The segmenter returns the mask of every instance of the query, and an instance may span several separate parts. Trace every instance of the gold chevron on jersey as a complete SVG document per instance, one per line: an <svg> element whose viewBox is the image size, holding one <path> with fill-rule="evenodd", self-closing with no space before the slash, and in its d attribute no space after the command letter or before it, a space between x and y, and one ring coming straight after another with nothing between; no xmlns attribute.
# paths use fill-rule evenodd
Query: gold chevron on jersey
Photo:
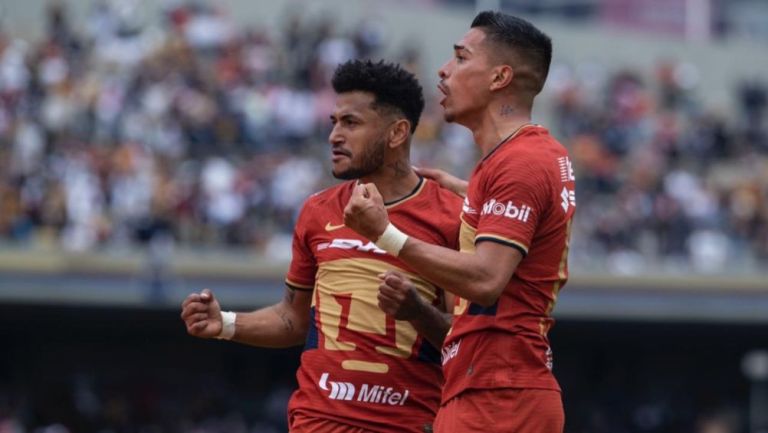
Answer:
<svg viewBox="0 0 768 433"><path fill-rule="evenodd" d="M421 277L411 268L343 224L344 209L356 184L351 180L309 197L299 215L294 234L291 265L285 280L294 287L313 287L309 328L300 367L297 373L299 388L289 403L305 413L359 427L389 433L417 433L434 418L440 398L442 379L439 350L428 343L408 321L395 320L378 307L379 275L389 270L399 271L410 278L425 301L435 305L442 305L444 299L442 291ZM390 221L405 233L427 242L457 249L459 232L458 216L461 209L461 198L430 180L421 179L411 192L399 200L386 204ZM391 424L392 417L413 420L418 429L405 429Z"/></svg>

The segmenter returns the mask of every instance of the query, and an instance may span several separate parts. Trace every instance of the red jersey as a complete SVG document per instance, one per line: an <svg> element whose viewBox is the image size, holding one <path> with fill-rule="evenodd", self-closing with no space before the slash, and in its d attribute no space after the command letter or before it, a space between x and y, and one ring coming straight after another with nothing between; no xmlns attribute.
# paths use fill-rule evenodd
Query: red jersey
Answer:
<svg viewBox="0 0 768 433"><path fill-rule="evenodd" d="M567 151L540 125L528 125L506 140L477 164L472 174L461 215L460 247L462 252L474 253L476 243L487 241L500 243L519 250L524 256L496 303L488 308L459 298L455 307L453 325L444 343L442 360L446 382L442 397L443 403L467 389L516 388L560 389L552 373L552 356L547 336L553 321L550 315L558 293L567 280L567 256L571 223L575 208L575 181Z"/></svg>
<svg viewBox="0 0 768 433"><path fill-rule="evenodd" d="M289 402L289 413L332 420L380 432L425 432L425 426L431 426L439 404L442 381L439 351L420 336L408 321L396 321L378 307L379 274L391 269L403 272L411 279L425 299L436 305L442 302L442 292L395 257L378 248L374 244L343 225L343 212L356 182L347 182L311 196L306 202L299 216L294 233L293 256L286 282L291 287L313 291L310 327L297 376L299 387ZM422 179L416 189L408 196L387 206L390 220L405 233L427 242L457 249L459 230L458 214L461 208L461 198L431 181Z"/></svg>

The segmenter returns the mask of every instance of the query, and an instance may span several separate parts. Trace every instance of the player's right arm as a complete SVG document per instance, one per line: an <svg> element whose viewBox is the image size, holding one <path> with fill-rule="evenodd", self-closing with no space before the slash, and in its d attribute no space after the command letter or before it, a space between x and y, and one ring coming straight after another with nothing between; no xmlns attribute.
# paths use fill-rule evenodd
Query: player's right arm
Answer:
<svg viewBox="0 0 768 433"><path fill-rule="evenodd" d="M314 280L317 270L317 263L310 246L308 227L314 220L313 199L309 198L304 204L299 214L294 230L292 246L292 259L286 279L286 289L284 297L279 303L250 312L237 313L235 317L234 333L231 340L245 344L261 347L280 348L303 344L308 330ZM220 336L223 328L221 307L209 289L200 292L189 295L182 305L182 318L185 322L189 334L203 338L216 338Z"/></svg>
<svg viewBox="0 0 768 433"><path fill-rule="evenodd" d="M303 344L309 326L312 291L298 290L286 285L285 295L279 303L250 312L235 313L235 332L231 340L241 343L260 347L281 348ZM211 290L205 289L201 292L191 294L183 301L181 317L184 321L189 334L201 338L216 338L221 334L223 327L221 308Z"/></svg>

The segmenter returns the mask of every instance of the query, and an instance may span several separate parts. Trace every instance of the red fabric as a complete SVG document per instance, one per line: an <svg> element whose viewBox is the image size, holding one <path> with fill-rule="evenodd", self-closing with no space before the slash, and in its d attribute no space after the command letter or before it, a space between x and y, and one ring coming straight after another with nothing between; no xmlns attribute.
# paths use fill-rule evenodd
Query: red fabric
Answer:
<svg viewBox="0 0 768 433"><path fill-rule="evenodd" d="M300 413L378 432L421 432L432 423L439 404L442 380L438 348L429 345L407 321L396 321L378 308L378 275L390 268L407 272L425 298L436 305L443 302L442 291L418 275L409 267L348 228L343 227L343 212L355 183L348 182L314 195L307 200L298 220L294 237L292 262L286 280L289 285L313 291L310 330L297 374L299 387L289 402L289 414ZM388 206L389 218L402 232L430 243L456 248L458 241L458 217L462 199L426 179L409 197Z"/></svg>
<svg viewBox="0 0 768 433"><path fill-rule="evenodd" d="M434 426L434 433L471 433L475 432L490 433L562 433L564 428L564 415L560 393L552 390L526 389L508 389L478 390L468 391L452 399L440 408Z"/></svg>
<svg viewBox="0 0 768 433"><path fill-rule="evenodd" d="M297 412L290 417L289 428L289 433L375 433L375 432L358 427L345 424L338 422L320 418L308 416Z"/></svg>
<svg viewBox="0 0 768 433"><path fill-rule="evenodd" d="M471 178L461 217L462 221L461 251L472 253L480 242L496 242L520 250L524 257L495 305L487 309L458 298L452 328L443 346L443 360L446 382L442 397L444 403L467 389L514 388L560 389L551 371L552 359L547 333L554 322L550 315L558 293L567 280L567 253L571 220L575 211L574 181L566 149L549 135L545 128L531 124L499 146L476 166Z"/></svg>

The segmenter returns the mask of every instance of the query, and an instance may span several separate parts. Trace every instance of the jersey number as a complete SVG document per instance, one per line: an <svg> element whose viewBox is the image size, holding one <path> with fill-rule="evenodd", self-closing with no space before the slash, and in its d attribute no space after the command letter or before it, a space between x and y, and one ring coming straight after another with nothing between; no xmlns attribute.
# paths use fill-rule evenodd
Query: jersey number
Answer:
<svg viewBox="0 0 768 433"><path fill-rule="evenodd" d="M408 322L395 320L378 308L377 291L362 288L354 293L344 293L328 294L321 290L315 291L318 295L316 299L322 333L325 337L324 346L325 350L354 351L360 346L369 347L381 354L405 359L411 356L417 337L417 332ZM361 360L346 360L341 364L345 369L385 373L389 365L368 359Z"/></svg>

